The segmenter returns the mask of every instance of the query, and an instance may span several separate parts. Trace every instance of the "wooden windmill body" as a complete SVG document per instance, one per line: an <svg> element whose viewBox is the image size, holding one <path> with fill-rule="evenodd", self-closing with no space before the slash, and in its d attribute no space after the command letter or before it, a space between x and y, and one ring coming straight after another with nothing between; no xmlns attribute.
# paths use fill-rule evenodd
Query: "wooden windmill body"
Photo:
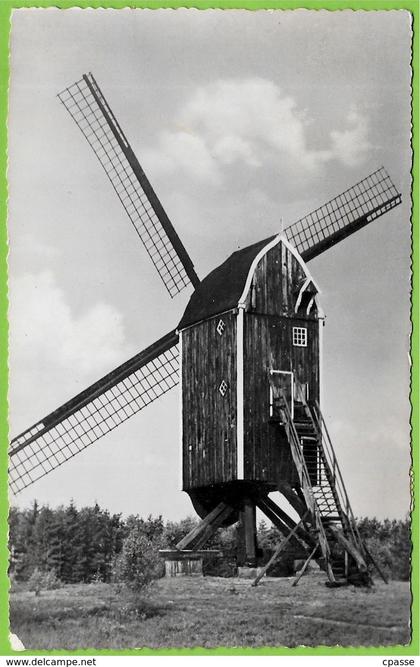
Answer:
<svg viewBox="0 0 420 667"><path fill-rule="evenodd" d="M302 260L286 239L278 236L237 252L203 281L193 295L179 326L181 355L182 399L183 488L197 504L202 503L207 511L208 486L216 497L223 492L222 487L228 485L240 486L242 482L271 490L277 489L280 480L290 483L294 480L295 472L287 442L279 440L276 424L282 390L289 402L292 413L301 393L307 398L319 401L319 319L314 282Z"/></svg>
<svg viewBox="0 0 420 667"><path fill-rule="evenodd" d="M67 461L180 383L182 400L182 487L189 495L202 522L176 546L180 558L202 548L217 528L240 520L243 564L255 565L258 560L255 519L258 506L283 535L278 552L290 543L318 561L332 584L358 579L367 584L370 555L359 536L332 444L320 408L320 344L323 315L318 302L318 290L306 262L401 203L401 196L382 167L343 193L287 228L284 232L236 252L200 282L192 262L141 167L93 76L89 73L58 96L92 148L171 297L190 285L195 289L180 322L175 329L12 440L10 448L10 487L15 494ZM293 510L287 512L268 495L278 490Z"/></svg>

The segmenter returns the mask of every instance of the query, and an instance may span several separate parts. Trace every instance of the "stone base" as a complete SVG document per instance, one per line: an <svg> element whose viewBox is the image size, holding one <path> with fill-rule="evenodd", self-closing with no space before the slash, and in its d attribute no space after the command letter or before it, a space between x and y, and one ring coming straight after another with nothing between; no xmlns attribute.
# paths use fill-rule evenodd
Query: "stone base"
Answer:
<svg viewBox="0 0 420 667"><path fill-rule="evenodd" d="M207 556L216 556L221 554L216 550L160 550L159 555L165 559L165 577L191 576L198 577L203 576L203 559Z"/></svg>
<svg viewBox="0 0 420 667"><path fill-rule="evenodd" d="M243 567L238 567L238 576L239 578L250 579L255 579L261 572L263 568L261 567L255 567L241 566Z"/></svg>

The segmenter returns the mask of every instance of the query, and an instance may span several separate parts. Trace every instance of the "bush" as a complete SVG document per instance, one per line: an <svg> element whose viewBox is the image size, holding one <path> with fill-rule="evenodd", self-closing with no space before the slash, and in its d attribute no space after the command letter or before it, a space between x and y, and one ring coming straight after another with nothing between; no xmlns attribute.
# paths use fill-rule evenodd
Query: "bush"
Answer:
<svg viewBox="0 0 420 667"><path fill-rule="evenodd" d="M178 522L167 521L162 538L164 542L164 546L167 548L174 548L178 542L184 538L190 531L198 525L198 520L192 517L188 517Z"/></svg>
<svg viewBox="0 0 420 667"><path fill-rule="evenodd" d="M159 555L159 546L153 543L144 533L140 525L134 525L127 537L124 540L121 552L116 560L114 568L114 581L125 584L134 591L139 591L144 589L154 580L164 575L164 564Z"/></svg>
<svg viewBox="0 0 420 667"><path fill-rule="evenodd" d="M203 567L203 574L206 576L215 576L227 578L234 577L237 575L237 568L236 557L234 553L226 551L222 551L222 556L212 556L204 558Z"/></svg>
<svg viewBox="0 0 420 667"><path fill-rule="evenodd" d="M385 575L392 579L406 581L410 579L411 561L411 549L410 522L408 517L404 520L392 520L385 519L382 523L376 519L363 518L358 521L358 526L361 536L365 543L369 551ZM373 566L371 571L375 572Z"/></svg>
<svg viewBox="0 0 420 667"><path fill-rule="evenodd" d="M55 589L60 588L62 584L55 572L51 570L47 570L43 571L36 567L33 571L28 581L26 586L29 591L33 591L37 597L40 594L42 590L51 590Z"/></svg>

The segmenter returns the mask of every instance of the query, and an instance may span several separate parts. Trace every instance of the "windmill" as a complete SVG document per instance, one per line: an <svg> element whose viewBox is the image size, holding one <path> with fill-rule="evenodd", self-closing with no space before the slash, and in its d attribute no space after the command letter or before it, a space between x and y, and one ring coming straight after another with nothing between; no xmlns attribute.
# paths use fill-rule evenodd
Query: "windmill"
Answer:
<svg viewBox="0 0 420 667"><path fill-rule="evenodd" d="M200 557L204 545L218 527L239 521L242 563L250 567L257 565L256 507L270 519L284 537L273 557L277 557L287 544L319 562L332 585L350 581L369 582L368 565L372 559L358 532L335 453L320 407L320 332L323 322L316 284L306 263L401 203L401 196L383 167L287 228L284 232L234 253L200 282L191 260L92 74L87 74L57 96L91 146L171 298L191 284L195 290L179 323L173 330L10 441L10 487L16 494L73 457L180 383L181 387L183 486L202 521L180 542L171 557L180 567ZM278 490L293 511L286 511L268 496Z"/></svg>

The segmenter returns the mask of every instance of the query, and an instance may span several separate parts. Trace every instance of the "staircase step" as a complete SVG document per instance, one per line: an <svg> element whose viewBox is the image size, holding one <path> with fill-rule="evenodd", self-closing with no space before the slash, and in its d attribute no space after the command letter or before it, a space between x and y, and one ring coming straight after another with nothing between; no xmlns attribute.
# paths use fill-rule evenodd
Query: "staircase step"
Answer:
<svg viewBox="0 0 420 667"><path fill-rule="evenodd" d="M336 574L342 573L344 576L345 570L345 566L344 562L332 562L331 564L333 572Z"/></svg>
<svg viewBox="0 0 420 667"><path fill-rule="evenodd" d="M346 578L345 570L344 569L340 570L336 570L335 568L332 568L335 579L339 581L347 579Z"/></svg>
<svg viewBox="0 0 420 667"><path fill-rule="evenodd" d="M295 429L298 431L301 430L309 431L315 435L317 434L311 422L294 422Z"/></svg>

